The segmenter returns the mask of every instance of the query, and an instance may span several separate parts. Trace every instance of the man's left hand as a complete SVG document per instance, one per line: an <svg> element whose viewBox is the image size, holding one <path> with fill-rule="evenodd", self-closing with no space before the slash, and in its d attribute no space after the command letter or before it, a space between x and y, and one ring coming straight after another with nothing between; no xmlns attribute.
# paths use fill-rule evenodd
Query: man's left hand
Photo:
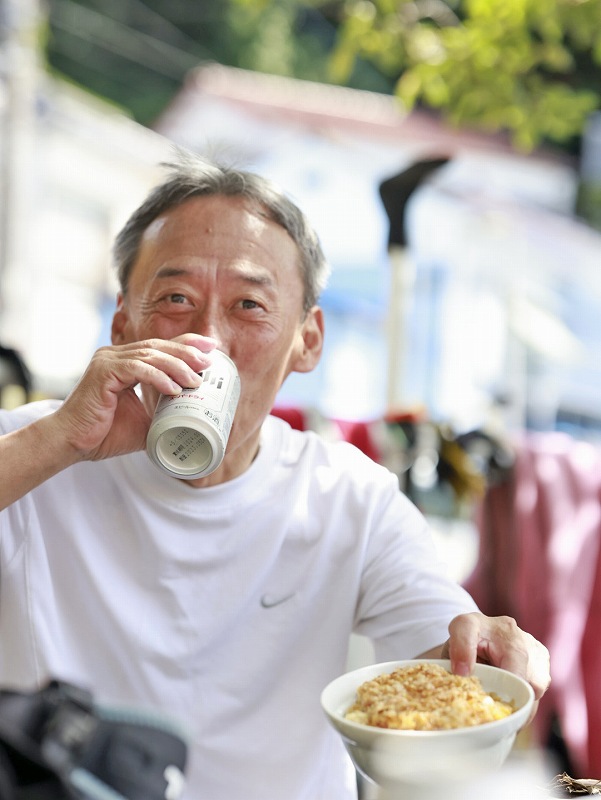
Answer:
<svg viewBox="0 0 601 800"><path fill-rule="evenodd" d="M477 661L499 667L518 675L527 681L533 689L536 701L540 700L550 685L550 661L548 649L530 634L520 629L514 619L506 616L490 617L478 612L473 612L459 615L452 620L449 626L449 639L442 647L425 654L421 657L437 657L450 659L452 672L459 675L470 675ZM538 705L535 701L534 713Z"/></svg>

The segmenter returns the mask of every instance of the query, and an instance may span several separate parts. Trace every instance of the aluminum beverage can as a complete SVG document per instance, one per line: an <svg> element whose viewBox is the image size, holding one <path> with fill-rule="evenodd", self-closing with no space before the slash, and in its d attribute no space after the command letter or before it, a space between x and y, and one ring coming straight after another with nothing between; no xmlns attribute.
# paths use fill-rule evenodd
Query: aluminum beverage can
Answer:
<svg viewBox="0 0 601 800"><path fill-rule="evenodd" d="M163 395L159 398L147 438L146 449L151 460L162 470L176 477L189 480L204 477L215 471L223 460L240 394L240 379L234 362L225 354L216 350L211 352L212 364L200 373L203 383L197 388L184 389L181 394L175 396Z"/></svg>

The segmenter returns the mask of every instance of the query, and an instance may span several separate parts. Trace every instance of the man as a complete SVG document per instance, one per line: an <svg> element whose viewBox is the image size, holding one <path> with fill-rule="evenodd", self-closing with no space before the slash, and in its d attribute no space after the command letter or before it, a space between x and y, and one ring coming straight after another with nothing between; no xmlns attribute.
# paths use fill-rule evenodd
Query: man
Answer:
<svg viewBox="0 0 601 800"><path fill-rule="evenodd" d="M159 708L184 721L193 736L188 800L340 800L354 796L341 741L327 725L318 701L321 689L344 669L349 635L353 629L374 639L378 660L449 654L455 671L468 674L477 658L515 671L530 681L539 698L549 683L547 651L508 619L483 617L465 593L439 573L424 519L399 491L396 477L345 443L326 444L312 433L299 433L268 414L287 374L313 370L321 356L324 334L323 314L316 302L328 273L319 242L301 212L264 179L186 156L180 160L119 234L114 251L121 286L112 328L112 346L99 349L67 400L36 403L0 416L0 673L1 683L30 688L53 676L89 686L100 701ZM241 378L241 396L224 461L212 475L188 482L157 470L143 450L157 397L197 386L216 346L234 360Z"/></svg>

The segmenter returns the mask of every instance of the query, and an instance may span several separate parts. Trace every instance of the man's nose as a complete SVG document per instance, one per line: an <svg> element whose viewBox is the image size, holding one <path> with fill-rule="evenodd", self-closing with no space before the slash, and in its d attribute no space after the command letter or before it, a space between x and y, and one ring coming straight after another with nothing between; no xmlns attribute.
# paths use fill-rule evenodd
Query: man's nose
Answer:
<svg viewBox="0 0 601 800"><path fill-rule="evenodd" d="M220 335L222 326L216 313L206 310L198 313L194 321L194 333L215 339L218 343L218 348L221 342L221 335Z"/></svg>

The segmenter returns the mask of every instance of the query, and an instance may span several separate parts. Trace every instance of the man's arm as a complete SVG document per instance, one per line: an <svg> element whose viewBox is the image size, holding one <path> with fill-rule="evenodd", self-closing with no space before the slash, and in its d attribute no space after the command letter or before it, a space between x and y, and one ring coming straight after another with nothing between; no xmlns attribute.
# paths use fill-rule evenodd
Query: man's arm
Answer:
<svg viewBox="0 0 601 800"><path fill-rule="evenodd" d="M4 509L52 476L78 460L73 452L70 456L62 441L53 435L52 421L47 418L43 418L23 428L0 437L0 509Z"/></svg>
<svg viewBox="0 0 601 800"><path fill-rule="evenodd" d="M5 508L54 475L75 463L85 460L98 460L143 449L152 414L135 391L135 385L141 384L164 394L178 394L183 386L195 386L200 384L199 372L209 366L211 359L207 353L216 346L213 340L192 333L173 340L151 340L124 345L99 348L81 379L61 406L54 412L16 431L0 436L0 509Z"/></svg>

